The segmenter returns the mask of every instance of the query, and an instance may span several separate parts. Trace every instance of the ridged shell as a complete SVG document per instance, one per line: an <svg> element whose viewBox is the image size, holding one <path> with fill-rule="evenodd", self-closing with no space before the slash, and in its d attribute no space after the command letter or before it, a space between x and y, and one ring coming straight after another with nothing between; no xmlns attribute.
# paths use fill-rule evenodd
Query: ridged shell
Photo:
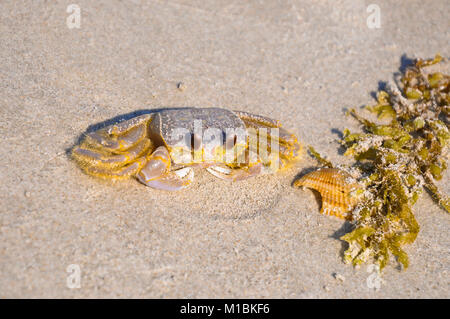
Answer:
<svg viewBox="0 0 450 319"><path fill-rule="evenodd" d="M358 201L357 195L355 197L355 192L360 186L348 173L342 170L334 168L322 168L305 175L295 182L294 185L301 187L301 186L311 188L319 192L322 198L321 214L332 215L345 219L351 220L352 216L348 213L354 208Z"/></svg>

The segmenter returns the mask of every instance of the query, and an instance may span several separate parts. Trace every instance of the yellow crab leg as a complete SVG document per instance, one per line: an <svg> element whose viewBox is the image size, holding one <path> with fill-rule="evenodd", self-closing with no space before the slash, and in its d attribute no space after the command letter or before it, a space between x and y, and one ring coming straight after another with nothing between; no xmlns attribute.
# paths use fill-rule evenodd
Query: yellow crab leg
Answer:
<svg viewBox="0 0 450 319"><path fill-rule="evenodd" d="M281 127L281 123L277 120L276 120L266 117L242 111L232 111L243 120L245 124L249 123L253 123L262 125L266 127L279 128Z"/></svg>
<svg viewBox="0 0 450 319"><path fill-rule="evenodd" d="M147 124L149 120L153 119L152 118L152 114L144 114L139 116L138 116L128 120L124 121L108 126L104 128L107 134L115 136L117 136L121 135L126 132L132 128L137 126L141 124Z"/></svg>
<svg viewBox="0 0 450 319"><path fill-rule="evenodd" d="M298 140L296 136L296 135L281 127L279 129L279 138L280 142L293 146L298 145Z"/></svg>
<svg viewBox="0 0 450 319"><path fill-rule="evenodd" d="M302 148L295 135L281 128L275 128L279 130L278 133L282 135L282 136L275 145L279 149L277 150L271 149L274 146L271 139L278 138L274 135L266 133L273 128L268 128L260 125L252 124L252 126L247 130L249 138L249 142L259 140L261 143L261 139L267 142L266 145L262 144L258 144L258 153L265 165L269 164L273 168L277 167L280 168L286 167L288 163L294 160L300 156ZM276 156L275 152L279 154L279 158L277 161ZM266 148L266 151L261 147ZM272 163L269 161L275 161ZM278 166L274 165L278 163Z"/></svg>
<svg viewBox="0 0 450 319"><path fill-rule="evenodd" d="M111 153L105 150L92 148L87 144L83 144L74 148L72 151L72 157L82 166L87 166L108 169L112 169L120 167L135 160L139 157L147 152L150 148L152 143L149 139L144 139L125 152L121 153Z"/></svg>
<svg viewBox="0 0 450 319"><path fill-rule="evenodd" d="M92 133L87 134L83 143L89 144L92 147L100 149L104 149L111 152L124 151L130 148L134 145L139 142L146 137L147 133L147 127L146 122L132 128L119 136L111 136L107 134L107 130L103 129Z"/></svg>
<svg viewBox="0 0 450 319"><path fill-rule="evenodd" d="M260 122L250 122L244 119L244 124L245 122L246 126L251 127L257 129L258 132L264 134L260 129L265 129L274 128L278 129L278 134L279 142L290 146L294 146L298 144L298 141L296 135L285 129L281 127L276 127L270 126ZM270 140L271 134L266 134L265 134L269 140ZM267 130L270 131L272 130Z"/></svg>
<svg viewBox="0 0 450 319"><path fill-rule="evenodd" d="M88 174L94 176L107 179L125 179L136 175L146 162L146 158L139 158L134 162L119 168L112 170L108 168L97 167L93 166L81 166L84 171Z"/></svg>
<svg viewBox="0 0 450 319"><path fill-rule="evenodd" d="M288 150L282 154L291 160L299 156L300 154L301 146L298 141L296 135L281 127L281 123L279 121L275 120L262 116L240 111L235 111L236 114L243 120L247 127L257 128L259 136L262 132L258 129L265 128L269 129L272 128L278 128L278 138L280 146L285 144ZM266 133L266 138L268 138L268 144L272 134Z"/></svg>

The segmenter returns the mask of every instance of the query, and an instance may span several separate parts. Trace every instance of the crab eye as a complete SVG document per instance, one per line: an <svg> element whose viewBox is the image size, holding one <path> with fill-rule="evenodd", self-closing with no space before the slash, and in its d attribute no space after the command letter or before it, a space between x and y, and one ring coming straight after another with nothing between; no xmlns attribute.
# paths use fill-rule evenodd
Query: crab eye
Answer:
<svg viewBox="0 0 450 319"><path fill-rule="evenodd" d="M190 144L193 149L197 151L197 150L201 149L202 145L202 137L199 135L194 133L194 134L191 135L191 144Z"/></svg>
<svg viewBox="0 0 450 319"><path fill-rule="evenodd" d="M232 148L237 144L237 135L233 134L232 135L228 135L225 140L225 145L227 149L231 149Z"/></svg>

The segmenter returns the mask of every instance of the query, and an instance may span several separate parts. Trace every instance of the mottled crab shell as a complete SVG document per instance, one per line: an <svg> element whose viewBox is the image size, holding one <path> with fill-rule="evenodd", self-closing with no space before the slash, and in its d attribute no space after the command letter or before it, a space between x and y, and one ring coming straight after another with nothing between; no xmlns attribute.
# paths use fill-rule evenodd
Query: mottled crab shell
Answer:
<svg viewBox="0 0 450 319"><path fill-rule="evenodd" d="M322 198L321 214L333 215L343 219L352 220L351 211L359 201L356 192L361 186L348 173L342 170L334 168L322 168L305 175L295 182L295 186L302 187L307 187L315 190L319 192Z"/></svg>
<svg viewBox="0 0 450 319"><path fill-rule="evenodd" d="M227 130L231 129L245 134L246 130L246 126L243 120L234 112L226 109L218 108L179 108L175 109L166 109L154 114L153 118L149 125L151 132L156 132L156 135L151 136L152 140L156 141L161 140L168 149L173 162L178 163L185 163L182 158L183 154L191 155L191 137L198 140L198 145L202 148L208 148L208 143L216 144L216 141L202 140L201 136L197 134L195 124L201 124L201 130L211 129L220 131L223 138L222 143L224 148L228 144L233 144L228 141ZM234 145L235 148L242 151L247 144L241 145ZM181 130L185 130L185 134L175 134L175 130ZM180 138L189 138L189 141L185 141L184 143L180 143ZM203 152L202 149L193 151Z"/></svg>

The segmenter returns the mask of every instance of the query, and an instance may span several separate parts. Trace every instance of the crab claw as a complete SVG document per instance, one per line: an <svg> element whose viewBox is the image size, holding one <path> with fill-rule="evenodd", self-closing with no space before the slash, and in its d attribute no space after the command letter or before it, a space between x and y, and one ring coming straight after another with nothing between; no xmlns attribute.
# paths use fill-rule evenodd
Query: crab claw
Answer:
<svg viewBox="0 0 450 319"><path fill-rule="evenodd" d="M148 157L147 162L140 172L137 175L137 179L142 183L153 188L171 191L174 191L182 189L188 186L193 181L194 175L193 169L189 167L183 168L177 170L169 171L171 163L169 152L165 146L160 146Z"/></svg>
<svg viewBox="0 0 450 319"><path fill-rule="evenodd" d="M158 178L151 180L147 182L143 182L144 184L153 188L170 191L175 191L180 190L189 186L194 178L194 170L190 167L186 167L181 169L169 172L165 174Z"/></svg>

